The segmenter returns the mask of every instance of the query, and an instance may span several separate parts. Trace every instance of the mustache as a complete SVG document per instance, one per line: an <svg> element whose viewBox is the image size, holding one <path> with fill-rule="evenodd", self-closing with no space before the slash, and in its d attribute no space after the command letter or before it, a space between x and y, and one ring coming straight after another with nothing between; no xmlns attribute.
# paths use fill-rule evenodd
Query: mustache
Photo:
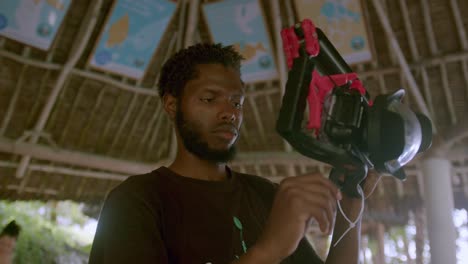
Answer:
<svg viewBox="0 0 468 264"><path fill-rule="evenodd" d="M225 123L217 125L213 131L214 132L229 132L234 134L239 135L239 130L234 124L230 123Z"/></svg>

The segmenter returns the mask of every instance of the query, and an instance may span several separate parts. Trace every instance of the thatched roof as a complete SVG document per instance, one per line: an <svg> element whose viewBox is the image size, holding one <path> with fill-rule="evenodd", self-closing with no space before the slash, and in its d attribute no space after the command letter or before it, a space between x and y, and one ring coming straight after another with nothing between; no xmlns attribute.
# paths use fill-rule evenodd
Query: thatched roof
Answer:
<svg viewBox="0 0 468 264"><path fill-rule="evenodd" d="M86 65L111 7L111 0L74 0L71 5L51 49L43 51L6 38L0 38L0 199L68 199L96 204L100 204L108 191L130 174L145 172L169 161L173 155L174 143L171 124L162 110L156 87L159 71L163 62L186 43L209 41L207 24L199 9L193 9L199 16L192 16L191 11L198 1L183 1L163 38L144 79L136 81L114 74L101 72ZM372 61L353 65L369 92L373 95L403 87L408 91L406 101L416 110L428 109L437 129L435 148L449 143L451 150L445 155L452 160L454 167L452 174L456 206L466 208L468 195L468 80L468 15L468 2L459 0L387 1L362 1L374 57ZM288 152L288 148L274 129L281 98L281 86L279 78L275 80L248 85L244 122L239 142L240 156L231 166L238 170L276 179L314 170L328 170L326 166L297 154ZM408 181L402 182L386 176L369 204L376 216L381 208L404 210L420 206L424 198L422 183L424 179L420 168L421 156L408 167ZM289 26L293 19L288 1L279 1L278 11L272 1L261 0L269 30L274 40L278 27ZM386 31L381 22L389 22L392 32ZM382 7L383 15L378 16L376 6ZM195 25L188 20L199 17Z"/></svg>

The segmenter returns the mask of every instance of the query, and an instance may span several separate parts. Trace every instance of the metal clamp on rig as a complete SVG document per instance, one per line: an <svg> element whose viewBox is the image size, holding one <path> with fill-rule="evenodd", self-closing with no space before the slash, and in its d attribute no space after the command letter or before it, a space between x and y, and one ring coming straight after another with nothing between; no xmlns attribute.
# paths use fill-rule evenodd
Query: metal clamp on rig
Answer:
<svg viewBox="0 0 468 264"><path fill-rule="evenodd" d="M284 138L300 153L306 156L330 164L333 168L329 178L351 197L361 197L356 188L365 178L370 167L381 173L388 173L402 180L406 178L403 168L416 154L429 148L432 141L432 123L425 115L414 112L401 102L405 90L399 90L395 93L380 95L373 102L356 73L355 74L320 29L315 27L311 20L306 20L280 32L289 70L287 83L280 110L276 128L280 135ZM309 121L303 129L305 111L308 104Z"/></svg>

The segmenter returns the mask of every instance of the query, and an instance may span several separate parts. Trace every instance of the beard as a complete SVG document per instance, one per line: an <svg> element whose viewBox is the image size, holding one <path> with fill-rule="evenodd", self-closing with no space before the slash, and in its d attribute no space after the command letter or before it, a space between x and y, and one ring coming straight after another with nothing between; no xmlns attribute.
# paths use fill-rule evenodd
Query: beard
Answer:
<svg viewBox="0 0 468 264"><path fill-rule="evenodd" d="M200 127L197 123L187 120L184 115L179 106L177 108L175 124L178 131L182 139L184 145L187 150L201 159L218 163L225 163L233 159L237 152L234 141L232 146L225 150L219 150L210 148L209 143L205 140L203 140L203 137L200 131Z"/></svg>

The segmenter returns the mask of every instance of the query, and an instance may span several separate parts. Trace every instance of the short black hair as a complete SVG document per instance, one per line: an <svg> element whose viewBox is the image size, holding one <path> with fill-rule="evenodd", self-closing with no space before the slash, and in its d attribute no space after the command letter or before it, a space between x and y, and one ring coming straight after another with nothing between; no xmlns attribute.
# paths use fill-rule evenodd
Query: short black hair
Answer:
<svg viewBox="0 0 468 264"><path fill-rule="evenodd" d="M179 97L183 88L189 80L195 79L197 75L196 66L200 64L221 64L227 67L231 67L240 73L241 60L243 59L242 55L237 52L232 46L224 46L220 43L216 44L200 43L181 50L176 53L170 58L167 61L162 68L158 85L159 93L161 99L167 92L175 97Z"/></svg>
<svg viewBox="0 0 468 264"><path fill-rule="evenodd" d="M6 235L11 237L18 238L21 228L16 222L15 220L14 220L10 222L5 226L0 235L0 237Z"/></svg>

